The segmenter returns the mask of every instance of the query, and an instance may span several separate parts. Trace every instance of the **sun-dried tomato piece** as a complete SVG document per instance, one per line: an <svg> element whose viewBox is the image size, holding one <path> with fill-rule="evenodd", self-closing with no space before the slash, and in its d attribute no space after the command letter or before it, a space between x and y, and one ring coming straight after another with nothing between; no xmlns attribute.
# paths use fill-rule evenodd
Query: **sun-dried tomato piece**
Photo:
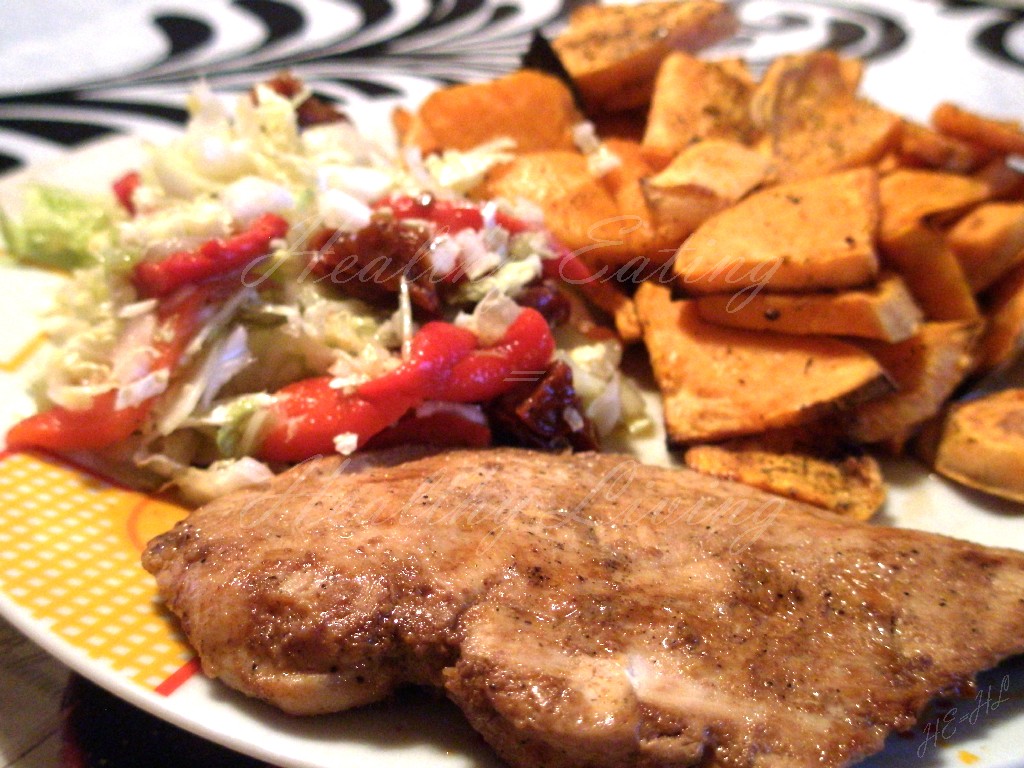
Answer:
<svg viewBox="0 0 1024 768"><path fill-rule="evenodd" d="M497 442L550 450L564 450L568 448L575 451L598 450L600 446L593 426L584 415L582 405L573 385L571 368L564 362L556 359L538 381L525 382L496 400L488 409L489 417Z"/></svg>
<svg viewBox="0 0 1024 768"><path fill-rule="evenodd" d="M310 270L319 280L348 295L373 303L393 302L394 296L400 289L403 275L409 284L410 298L414 305L430 315L440 314L441 302L430 267L428 250L432 235L426 226L411 222L397 221L386 215L374 215L368 225L355 232L323 230L314 237L310 245L315 250L310 263Z"/></svg>
<svg viewBox="0 0 1024 768"><path fill-rule="evenodd" d="M349 121L347 115L332 104L314 95L310 95L296 106L297 121L300 128L305 128L316 125L345 121ZM264 84L283 97L293 99L301 93L305 86L301 80L288 72L282 72Z"/></svg>
<svg viewBox="0 0 1024 768"><path fill-rule="evenodd" d="M568 320L571 312L570 302L560 290L556 281L549 279L543 279L526 286L514 296L514 300L521 306L535 309L541 314L552 328L559 326Z"/></svg>

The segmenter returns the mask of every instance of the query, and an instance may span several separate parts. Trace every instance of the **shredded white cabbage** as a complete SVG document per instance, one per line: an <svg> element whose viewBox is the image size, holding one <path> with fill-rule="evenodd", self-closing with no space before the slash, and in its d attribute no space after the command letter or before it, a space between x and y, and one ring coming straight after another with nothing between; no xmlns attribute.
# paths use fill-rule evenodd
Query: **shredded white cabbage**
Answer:
<svg viewBox="0 0 1024 768"><path fill-rule="evenodd" d="M285 214L296 207L296 195L285 186L254 176L244 176L225 187L219 195L221 204L226 208L233 221L245 225L265 213Z"/></svg>
<svg viewBox="0 0 1024 768"><path fill-rule="evenodd" d="M584 413L591 422L600 437L606 437L624 426L631 434L640 434L649 429L651 424L640 394L621 371L622 349L620 342L612 338L595 341L569 329L563 329L558 333L559 357L569 364L572 371L574 387L584 407Z"/></svg>
<svg viewBox="0 0 1024 768"><path fill-rule="evenodd" d="M501 339L509 327L519 315L522 309L515 301L497 289L493 289L478 303L471 314L461 313L455 318L455 324L472 332L479 338L481 346L491 346Z"/></svg>
<svg viewBox="0 0 1024 768"><path fill-rule="evenodd" d="M156 431L162 435L167 435L179 428L198 408L205 409L224 385L254 360L247 345L248 334L244 327L236 326L233 330L212 344L199 365L193 367L190 375L180 380L165 402L158 409L156 417Z"/></svg>
<svg viewBox="0 0 1024 768"><path fill-rule="evenodd" d="M335 449L339 454L347 456L353 453L357 449L359 438L358 434L350 432L343 432L333 438Z"/></svg>
<svg viewBox="0 0 1024 768"><path fill-rule="evenodd" d="M595 127L590 121L583 121L573 126L573 136L574 142L581 152L586 156L588 168L591 174L597 177L601 177L622 165L622 159L610 151L606 145L602 143L597 135Z"/></svg>
<svg viewBox="0 0 1024 768"><path fill-rule="evenodd" d="M500 268L503 261L501 254L491 249L485 239L483 233L467 229L452 235L452 240L459 249L460 261L467 278L471 281L476 281Z"/></svg>
<svg viewBox="0 0 1024 768"><path fill-rule="evenodd" d="M488 171L496 165L511 161L514 157L515 142L510 139L500 139L479 146L467 151L446 150L439 154L433 154L427 157L424 162L426 170L440 187L462 194L468 193L482 182Z"/></svg>
<svg viewBox="0 0 1024 768"><path fill-rule="evenodd" d="M93 266L76 272L46 324L54 352L35 390L41 406L85 410L110 391L119 410L153 402L144 424L116 450L152 475L175 485L194 503L269 479L272 470L254 458L274 416L275 391L300 379L327 375L340 397L402 365L417 327L412 287L404 276L398 290L372 306L351 296L312 265L310 257L324 228L354 233L376 222L375 204L391 195L428 195L458 205L494 165L511 159L512 141L497 141L471 150L424 157L413 148L396 157L343 121L299 130L295 108L305 94L287 98L264 85L227 103L201 82L189 98L190 121L183 135L168 144L150 147L132 198L135 213L53 193L46 200L53 231L37 232L4 218L4 237L24 238L65 233L71 220L100 222L74 256ZM483 348L498 342L522 310L513 297L543 275L543 261L558 256L536 205L519 200L490 202L480 206L483 227L434 232L427 246L444 318L474 332ZM139 294L134 270L141 261L157 263L238 236L254 220L269 212L287 219L288 236L273 240L270 252L253 259L233 289L216 286L185 341L168 337L177 326L163 295ZM572 368L584 410L569 409L562 415L573 428L583 429L585 415L602 434L642 423L642 401L618 371L622 349L615 343L574 339L562 354ZM480 425L488 422L481 405L427 402L414 409L420 418L449 412ZM589 157L597 158L603 149L590 127L581 124L575 134ZM359 435L344 430L333 439L337 452L347 455L358 448ZM527 230L513 235L499 223L506 214L525 222ZM168 364L167 348L182 344Z"/></svg>
<svg viewBox="0 0 1024 768"><path fill-rule="evenodd" d="M518 261L507 261L496 270L479 279L459 284L452 294L453 302L469 304L479 302L493 289L511 296L540 277L543 272L540 256L532 254Z"/></svg>
<svg viewBox="0 0 1024 768"><path fill-rule="evenodd" d="M147 400L163 393L167 388L169 380L169 369L161 368L131 382L117 387L115 401L115 409L120 410L138 405Z"/></svg>
<svg viewBox="0 0 1024 768"><path fill-rule="evenodd" d="M174 475L173 482L178 488L186 501L195 505L202 504L228 493L261 484L270 480L275 475L266 464L250 457L217 461L206 468L187 467Z"/></svg>
<svg viewBox="0 0 1024 768"><path fill-rule="evenodd" d="M318 208L319 224L332 229L347 231L356 231L369 224L372 212L369 206L349 193L338 189L325 189L318 197Z"/></svg>

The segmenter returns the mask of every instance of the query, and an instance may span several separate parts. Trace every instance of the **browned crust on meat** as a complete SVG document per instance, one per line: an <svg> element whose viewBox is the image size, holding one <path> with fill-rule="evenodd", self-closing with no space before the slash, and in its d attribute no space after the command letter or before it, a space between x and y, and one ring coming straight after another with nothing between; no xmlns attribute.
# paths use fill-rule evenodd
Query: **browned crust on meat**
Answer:
<svg viewBox="0 0 1024 768"><path fill-rule="evenodd" d="M340 458L318 460L276 478L265 491L250 491L214 502L151 543L143 559L203 660L206 672L294 713L327 712L378 700L402 683L441 685L506 761L520 766L842 766L880 749L887 732L909 728L930 697L965 686L974 673L1024 649L1024 554L913 531L866 526L752 489L679 470L644 467L622 456L590 454L556 457L511 449L435 454L399 462L394 454L344 463Z"/></svg>

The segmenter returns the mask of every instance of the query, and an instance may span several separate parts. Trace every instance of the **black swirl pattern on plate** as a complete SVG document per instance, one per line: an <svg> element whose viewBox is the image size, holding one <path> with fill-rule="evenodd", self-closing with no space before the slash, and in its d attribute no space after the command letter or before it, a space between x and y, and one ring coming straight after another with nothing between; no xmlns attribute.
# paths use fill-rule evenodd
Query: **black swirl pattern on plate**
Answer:
<svg viewBox="0 0 1024 768"><path fill-rule="evenodd" d="M1024 10L1014 10L1006 8L1000 10L1000 18L983 26L976 32L973 42L978 51L1002 63L1024 69ZM964 11L990 10L991 6L977 0L943 0L942 6L951 12ZM1013 40L1015 34L1020 36L1020 41L1015 44Z"/></svg>
<svg viewBox="0 0 1024 768"><path fill-rule="evenodd" d="M60 69L60 86L0 95L0 172L110 133L131 132L146 137L184 121L183 94L201 76L220 92L241 92L255 82L288 67L319 95L353 108L368 100L411 97L443 83L490 78L516 68L536 29L556 30L581 0L424 0L419 4L396 0L189 0L173 6L154 4L146 25L163 41L164 56L106 76L72 75ZM902 54L909 38L896 4L879 0L730 0L742 20L741 33L717 53L745 56L756 69L779 55L800 50L828 48L876 62ZM994 12L993 22L982 30L976 43L989 55L1021 66L1024 52L1012 48L1010 37L1021 21L1021 13ZM917 7L932 5L935 13L979 5L963 0L926 4L913 0Z"/></svg>
<svg viewBox="0 0 1024 768"><path fill-rule="evenodd" d="M422 81L425 88L456 81L489 78L515 68L533 30L560 17L566 9L557 0L513 2L509 0L435 0L418 13L400 0L371 0L333 4L359 22L346 26L340 12L334 19L336 30L317 22L329 5L325 0L233 0L218 12L215 7L208 16L186 15L183 10L154 14L149 22L165 41L166 53L160 60L119 75L71 83L64 88L0 96L0 172L33 159L33 148L55 146L68 148L104 135L131 130L144 136L154 123L180 125L187 115L180 106L182 94L201 76L215 89L234 93L287 67L307 81L317 94L342 103L385 97L404 97L409 81ZM223 26L231 23L227 11L243 14L261 30L244 51L231 51L219 43Z"/></svg>
<svg viewBox="0 0 1024 768"><path fill-rule="evenodd" d="M1015 47L1011 41L1014 35L1019 35L1024 43L1024 12L1014 12L1012 17L983 28L975 38L976 45L987 54L1006 64L1012 65L1024 69L1024 44L1019 43Z"/></svg>
<svg viewBox="0 0 1024 768"><path fill-rule="evenodd" d="M754 69L762 69L779 56L799 50L835 50L845 55L869 61L878 60L899 52L907 42L908 34L898 16L888 12L882 4L871 6L832 0L798 0L787 2L772 0L740 0L734 4L742 23L738 36L725 47L731 55L742 55Z"/></svg>

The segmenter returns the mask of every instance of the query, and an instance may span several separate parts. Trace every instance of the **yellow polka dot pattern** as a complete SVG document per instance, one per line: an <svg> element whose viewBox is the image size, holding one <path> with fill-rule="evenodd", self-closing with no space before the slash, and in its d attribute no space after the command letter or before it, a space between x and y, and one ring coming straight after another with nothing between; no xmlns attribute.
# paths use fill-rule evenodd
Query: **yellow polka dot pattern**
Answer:
<svg viewBox="0 0 1024 768"><path fill-rule="evenodd" d="M141 566L139 556L147 538L169 528L186 514L182 508L116 486L79 469L37 455L16 453L0 458L0 591L31 614L38 624L121 676L153 691L192 657L192 652L157 599L154 580Z"/></svg>

